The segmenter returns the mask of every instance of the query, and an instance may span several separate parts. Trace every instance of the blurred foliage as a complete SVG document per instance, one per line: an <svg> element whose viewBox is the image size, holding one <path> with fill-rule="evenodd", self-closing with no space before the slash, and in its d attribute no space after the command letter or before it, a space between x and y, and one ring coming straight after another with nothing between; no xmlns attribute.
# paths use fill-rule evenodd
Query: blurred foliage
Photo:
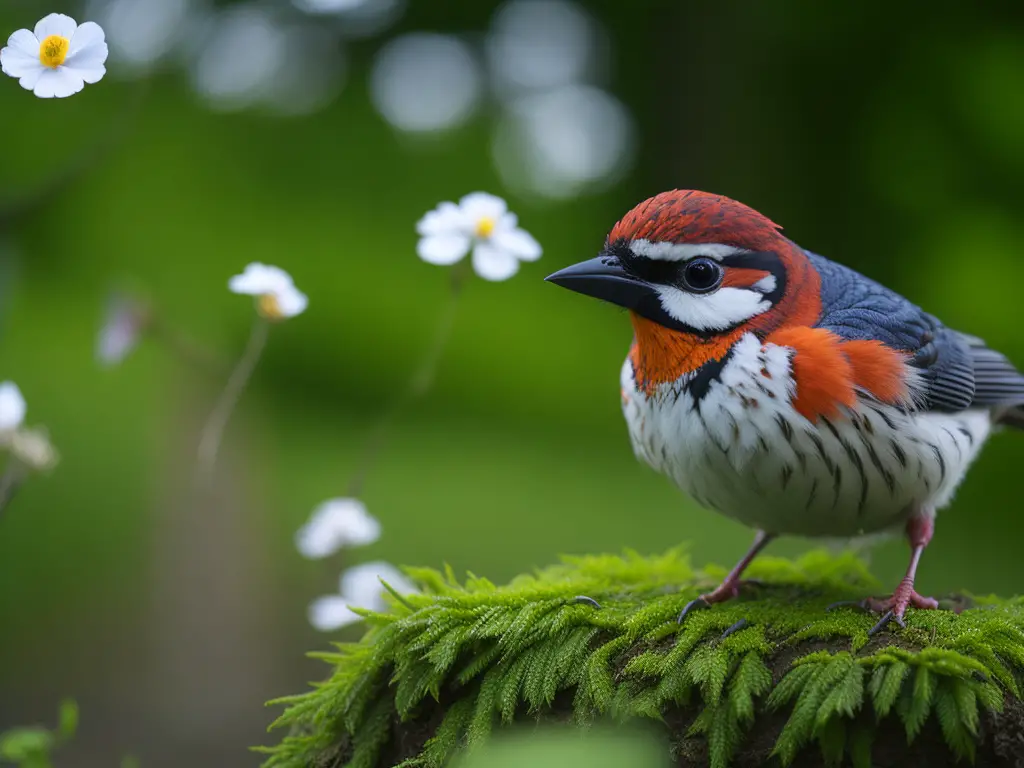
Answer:
<svg viewBox="0 0 1024 768"><path fill-rule="evenodd" d="M53 765L51 757L53 752L74 737L78 726L78 706L73 700L66 700L60 703L57 729L51 730L41 726L16 728L0 733L0 761L8 762L23 768L49 768Z"/></svg>
<svg viewBox="0 0 1024 768"><path fill-rule="evenodd" d="M526 734L514 734L496 739L472 754L453 761L453 768L520 768L527 765L533 768L563 768L567 766L587 766L594 768L664 768L668 765L664 748L652 737L626 731L595 728L579 732L567 728L559 730L541 730Z"/></svg>
<svg viewBox="0 0 1024 768"><path fill-rule="evenodd" d="M413 138L393 131L371 107L366 80L379 39L349 44L349 83L339 98L313 117L286 119L256 111L220 114L202 105L174 61L139 84L117 74L62 103L39 101L5 77L0 87L0 200L18 200L102 148L100 161L0 228L0 378L16 379L29 402L29 421L46 424L64 462L50 478L28 484L0 522L0 658L19 661L0 668L0 720L20 723L41 715L68 684L123 714L96 717L97 738L123 743L123 728L171 729L155 700L189 697L162 684L180 678L165 649L191 649L211 673L195 675L201 694L228 688L212 674L226 667L209 648L232 638L207 616L227 617L226 602L255 624L280 666L260 660L268 693L309 673L295 658L316 639L304 624L305 602L334 583L339 566L302 562L291 537L315 503L344 490L372 418L405 382L444 302L446 273L415 259L413 222L436 203L478 188L506 195L491 164L489 112L449 134ZM608 86L632 108L641 136L636 172L611 189L557 204L509 196L522 222L545 246L545 257L506 284L471 284L434 392L403 419L364 496L386 535L359 557L453 565L506 577L561 552L664 549L666 541L692 540L697 562L733 560L750 535L736 524L699 509L633 459L619 413L617 373L631 334L623 314L541 283L543 275L596 252L613 221L640 199L673 186L726 193L765 212L799 243L878 278L955 326L980 336L1024 365L1024 339L1016 326L1024 197L1024 5L1007 3L826 4L802 0L764 4L595 1L586 4L608 29ZM116 370L99 370L92 355L104 298L113 284L141 288L171 325L229 362L244 344L251 308L225 291L225 280L252 259L281 264L311 296L311 311L277 333L226 438L223 492L199 512L189 493L197 430L222 381L185 367L157 345L145 345ZM922 590L1024 591L1017 549L1024 521L1015 508L1024 441L1002 435L992 441L939 526L919 573ZM480 34L498 4L412 2L394 33L425 29ZM0 31L29 26L51 6L22 0L0 5ZM872 569L885 580L899 578L906 561L902 542L880 547ZM202 733L183 714L174 732L211 743L228 739L226 726ZM239 710L251 734L235 738L234 751L258 737L260 712ZM215 580L197 568L218 556L226 563ZM79 649L56 670L52 661L64 646ZM787 540L776 551L793 555L805 544Z"/></svg>

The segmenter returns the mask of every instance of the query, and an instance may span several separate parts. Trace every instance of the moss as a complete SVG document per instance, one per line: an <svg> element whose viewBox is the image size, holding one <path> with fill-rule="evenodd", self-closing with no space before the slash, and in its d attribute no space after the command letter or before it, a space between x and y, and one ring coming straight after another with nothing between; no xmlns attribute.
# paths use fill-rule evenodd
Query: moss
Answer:
<svg viewBox="0 0 1024 768"><path fill-rule="evenodd" d="M460 583L450 570L408 569L423 592L396 600L390 614L366 614L369 630L359 643L338 645L336 652L316 654L333 668L330 677L309 692L271 702L287 707L274 726L290 730L280 743L267 749L265 768L324 766L431 768L443 765L458 749L485 741L496 726L527 718L574 721L647 719L665 730L676 765L758 765L770 757L784 765L852 764L858 766L901 764L910 759L940 766L961 758L983 764L1012 764L1024 738L1024 709L1018 703L1024 663L1024 601L974 597L963 612L909 610L906 628L867 637L876 617L850 607L826 612L827 604L879 592L879 587L856 557L813 552L796 561L761 557L748 574L758 581L738 600L690 615L681 628L675 621L681 607L725 573L717 569L695 570L679 550L648 558L634 554L573 558L500 587L471 574ZM572 600L581 593L600 601L601 609ZM743 618L749 624L723 638L724 631Z"/></svg>

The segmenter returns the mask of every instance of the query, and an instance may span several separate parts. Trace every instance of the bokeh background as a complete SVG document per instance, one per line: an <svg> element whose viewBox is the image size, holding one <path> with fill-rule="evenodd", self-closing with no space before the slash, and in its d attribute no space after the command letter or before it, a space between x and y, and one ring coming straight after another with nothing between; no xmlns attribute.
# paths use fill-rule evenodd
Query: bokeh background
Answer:
<svg viewBox="0 0 1024 768"><path fill-rule="evenodd" d="M663 479L634 462L619 411L617 373L632 333L622 313L541 282L546 273L595 253L612 223L638 200L670 187L700 188L737 197L784 225L791 238L885 282L957 327L981 336L1024 366L1021 295L1024 278L1024 5L1005 3L660 2L316 0L216 3L200 0L6 0L0 7L0 38L54 10L103 23L112 49L106 80L65 101L39 101L7 77L0 85L0 377L17 380L29 403L29 421L47 425L63 459L51 476L32 479L0 520L0 727L52 719L60 696L77 696L83 711L81 732L62 765L111 765L130 752L148 768L189 765L251 766L259 760L245 748L268 741L266 699L303 689L322 669L302 654L359 630L322 635L307 624L307 603L334 588L343 566L371 559L469 569L499 581L563 554L632 548L648 553L688 541L695 561L731 563L748 544L749 531L687 502ZM414 222L437 203L479 189L504 195L546 252L507 283L471 282L433 392L401 417L362 497L385 528L379 543L319 563L300 558L292 536L318 501L343 492L373 420L408 378L446 300L447 272L416 259ZM98 365L94 346L110 290L125 287L150 299L167 326L227 363L242 350L252 316L250 302L226 292L226 279L254 259L282 265L311 297L308 313L274 330L266 356L229 427L214 488L195 492L196 435L223 381L150 341L113 369ZM922 591L1022 592L1021 436L994 438L939 526L919 573ZM905 545L895 540L873 551L872 568L885 581L902 575ZM808 544L789 539L772 551L795 554Z"/></svg>

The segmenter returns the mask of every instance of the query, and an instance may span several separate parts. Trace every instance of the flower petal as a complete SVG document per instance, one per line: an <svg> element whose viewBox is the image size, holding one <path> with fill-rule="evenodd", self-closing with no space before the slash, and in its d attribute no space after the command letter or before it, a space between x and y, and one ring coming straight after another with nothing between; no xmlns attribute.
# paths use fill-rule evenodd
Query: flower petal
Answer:
<svg viewBox="0 0 1024 768"><path fill-rule="evenodd" d="M141 306L127 297L117 295L109 300L103 325L97 338L96 357L99 363L105 366L112 366L122 362L138 344L146 322L146 314Z"/></svg>
<svg viewBox="0 0 1024 768"><path fill-rule="evenodd" d="M249 295L277 294L286 290L294 285L291 276L282 269L275 266L255 262L248 264L242 274L233 276L228 283L229 290L235 293Z"/></svg>
<svg viewBox="0 0 1024 768"><path fill-rule="evenodd" d="M34 57L38 60L39 54L40 42L30 30L22 29L11 34L8 40L8 47L16 50L25 55Z"/></svg>
<svg viewBox="0 0 1024 768"><path fill-rule="evenodd" d="M19 78L31 71L40 70L43 66L39 58L39 44L34 35L28 30L22 29L11 35L8 41L8 46L0 50L0 67L5 74Z"/></svg>
<svg viewBox="0 0 1024 768"><path fill-rule="evenodd" d="M490 218L496 222L507 212L507 204L503 199L492 194L481 192L476 192L465 195L460 201L460 207L464 215L472 222L476 222L483 218Z"/></svg>
<svg viewBox="0 0 1024 768"><path fill-rule="evenodd" d="M10 381L5 381L0 384L0 430L5 431L15 429L20 426L24 419L26 412L26 403L19 389L15 383Z"/></svg>
<svg viewBox="0 0 1024 768"><path fill-rule="evenodd" d="M93 22L86 22L79 27L70 43L69 51L63 66L76 70L87 83L94 83L102 79L106 71L104 66L108 55L108 49L102 28Z"/></svg>
<svg viewBox="0 0 1024 768"><path fill-rule="evenodd" d="M38 81L46 71L50 71L45 67L41 65L36 69L29 70L18 80L21 87L27 90L33 91Z"/></svg>
<svg viewBox="0 0 1024 768"><path fill-rule="evenodd" d="M416 230L419 235L424 236L443 234L459 231L465 226L465 220L460 208L453 202L442 202L435 209L428 212L417 222Z"/></svg>
<svg viewBox="0 0 1024 768"><path fill-rule="evenodd" d="M534 261L540 258L542 252L541 245L527 232L520 228L495 231L491 238L491 243L496 247L509 252L519 259L526 261Z"/></svg>
<svg viewBox="0 0 1024 768"><path fill-rule="evenodd" d="M480 277L492 281L502 281L511 277L518 271L519 263L515 256L487 242L480 242L474 247L472 261L474 269Z"/></svg>
<svg viewBox="0 0 1024 768"><path fill-rule="evenodd" d="M318 598L311 603L308 610L308 617L311 625L321 631L331 631L360 621L362 617L352 611L348 606L345 598L339 595L331 595Z"/></svg>
<svg viewBox="0 0 1024 768"><path fill-rule="evenodd" d="M281 314L286 318L294 317L304 312L308 305L308 298L306 294L299 290L294 285L290 285L275 292L274 294Z"/></svg>
<svg viewBox="0 0 1024 768"><path fill-rule="evenodd" d="M365 505L357 499L349 498L336 498L325 501L315 508L308 522L296 533L296 544L301 554L310 559L322 558L333 554L345 546L359 546L371 544L378 539L381 533L381 523L367 511Z"/></svg>
<svg viewBox="0 0 1024 768"><path fill-rule="evenodd" d="M55 69L47 68L40 74L33 90L36 96L40 98L64 98L79 92L84 88L84 79L74 72L63 67Z"/></svg>
<svg viewBox="0 0 1024 768"><path fill-rule="evenodd" d="M12 454L21 462L35 471L46 471L55 467L59 460L59 456L51 443L45 429L19 429L13 432L10 446Z"/></svg>
<svg viewBox="0 0 1024 768"><path fill-rule="evenodd" d="M462 259L468 253L471 243L470 238L463 234L446 234L424 237L418 242L417 253L421 259L431 264L440 265L450 265Z"/></svg>
<svg viewBox="0 0 1024 768"><path fill-rule="evenodd" d="M47 37L53 35L58 35L66 38L69 40L74 36L78 26L74 19L63 14L52 13L40 20L36 25L34 31L35 36L40 43Z"/></svg>
<svg viewBox="0 0 1024 768"><path fill-rule="evenodd" d="M376 611L384 611L388 607L384 597L385 589L381 582L383 580L400 593L416 592L415 587L403 573L390 563L383 561L373 561L355 566L345 571L340 578L340 593L349 605Z"/></svg>

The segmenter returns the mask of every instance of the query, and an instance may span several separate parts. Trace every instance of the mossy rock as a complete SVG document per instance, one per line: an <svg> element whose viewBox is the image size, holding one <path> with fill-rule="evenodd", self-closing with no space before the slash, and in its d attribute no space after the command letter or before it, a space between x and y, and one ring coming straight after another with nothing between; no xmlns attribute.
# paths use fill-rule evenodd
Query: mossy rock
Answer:
<svg viewBox="0 0 1024 768"><path fill-rule="evenodd" d="M675 619L685 603L721 579L724 569L696 570L678 549L661 556L593 556L574 558L501 587L471 574L461 583L451 571L407 570L423 592L395 598L390 614L365 613L369 629L363 640L317 656L333 667L330 677L307 693L271 702L288 707L274 726L291 729L280 743L267 749L265 767L440 768L459 750L483 743L497 726L528 720L575 722L647 720L667 737L673 764L681 766L828 765L880 766L927 764L1024 765L1024 708L1019 699L1024 670L1024 599L958 598L954 610L909 610L906 630L895 627L868 638L875 617L852 607L826 611L829 603L879 592L879 586L855 556L813 552L795 561L763 556L748 570L754 584L738 600L691 614L680 628ZM580 594L596 599L601 608L573 600ZM748 625L721 637L742 618Z"/></svg>

